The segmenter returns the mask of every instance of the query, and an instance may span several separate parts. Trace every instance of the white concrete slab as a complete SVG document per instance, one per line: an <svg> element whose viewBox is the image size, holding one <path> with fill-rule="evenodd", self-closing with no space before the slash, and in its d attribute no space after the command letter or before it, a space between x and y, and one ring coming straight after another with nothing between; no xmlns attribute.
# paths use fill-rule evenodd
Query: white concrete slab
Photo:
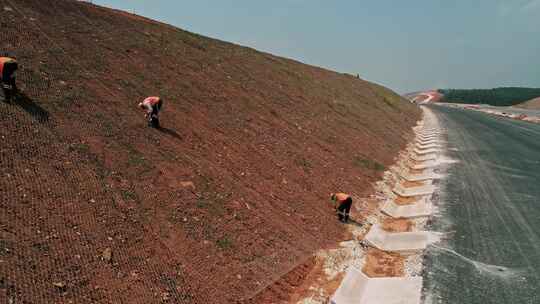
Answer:
<svg viewBox="0 0 540 304"><path fill-rule="evenodd" d="M417 187L406 188L399 184L394 187L393 192L401 196L406 197L416 196L431 195L435 191L435 187L433 185L429 185Z"/></svg>
<svg viewBox="0 0 540 304"><path fill-rule="evenodd" d="M384 213L394 218L413 218L417 217L430 216L433 212L431 203L428 202L427 198L424 197L417 201L416 203L408 205L400 205L396 204L393 200L387 200L383 205L381 209Z"/></svg>
<svg viewBox="0 0 540 304"><path fill-rule="evenodd" d="M409 158L415 161L421 161L434 160L438 158L438 154L436 153L427 154L421 155L419 155L412 153Z"/></svg>
<svg viewBox="0 0 540 304"><path fill-rule="evenodd" d="M435 143L430 143L422 145L423 144L416 143L415 147L421 150L429 149L434 148L441 148L441 146L439 144Z"/></svg>
<svg viewBox="0 0 540 304"><path fill-rule="evenodd" d="M418 132L440 132L440 129L438 128L434 128L426 127L422 129L417 131Z"/></svg>
<svg viewBox="0 0 540 304"><path fill-rule="evenodd" d="M438 137L441 135L438 133L417 133L416 136L421 138L424 139L434 137Z"/></svg>
<svg viewBox="0 0 540 304"><path fill-rule="evenodd" d="M423 281L422 277L399 277L377 278L370 278L360 270L354 267L349 267L343 281L330 300L330 304L419 304L421 300L421 292Z"/></svg>
<svg viewBox="0 0 540 304"><path fill-rule="evenodd" d="M409 172L405 173L401 173L400 176L407 181L413 182L420 181L425 181L429 180L440 179L441 177L440 175L433 172L433 170L424 170L426 171L420 174L412 174Z"/></svg>
<svg viewBox="0 0 540 304"><path fill-rule="evenodd" d="M439 162L438 162L434 160L427 160L429 161L424 161L418 164L416 164L408 163L409 168L417 170L421 170L431 168L433 168L439 165Z"/></svg>
<svg viewBox="0 0 540 304"><path fill-rule="evenodd" d="M400 252L412 252L424 250L428 246L429 238L429 232L424 231L410 232L401 232L397 233L393 232L388 232L384 230L378 225L373 225L364 239L373 246L383 251Z"/></svg>
<svg viewBox="0 0 540 304"><path fill-rule="evenodd" d="M418 138L415 142L418 144L424 145L431 144L438 144L441 142L436 138L424 140Z"/></svg>
<svg viewBox="0 0 540 304"><path fill-rule="evenodd" d="M431 124L424 124L422 128L422 130L435 130L438 128L435 125Z"/></svg>
<svg viewBox="0 0 540 304"><path fill-rule="evenodd" d="M415 149L412 151L418 155L424 155L428 154L437 153L439 152L439 149L431 148L432 149L427 149L423 150L415 148Z"/></svg>
<svg viewBox="0 0 540 304"><path fill-rule="evenodd" d="M439 137L439 135L433 135L427 136L417 135L417 139L424 140L435 140L433 139L437 140Z"/></svg>

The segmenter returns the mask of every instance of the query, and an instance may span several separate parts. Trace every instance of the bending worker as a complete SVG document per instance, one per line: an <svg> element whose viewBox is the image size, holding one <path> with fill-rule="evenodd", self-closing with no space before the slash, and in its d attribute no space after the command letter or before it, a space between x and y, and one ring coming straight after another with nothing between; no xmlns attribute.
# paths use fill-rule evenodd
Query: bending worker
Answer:
<svg viewBox="0 0 540 304"><path fill-rule="evenodd" d="M5 98L5 102L10 102L13 94L17 92L17 89L15 79L15 71L19 68L16 60L12 58L8 57L0 57L0 70L1 84Z"/></svg>
<svg viewBox="0 0 540 304"><path fill-rule="evenodd" d="M154 127L159 127L159 118L158 116L160 111L163 104L163 100L162 98L153 96L154 97L147 97L143 102L139 103L139 107L145 111L145 116L148 120L148 122L149 126Z"/></svg>
<svg viewBox="0 0 540 304"><path fill-rule="evenodd" d="M352 199L350 195L343 193L332 193L331 196L331 200L335 203L335 207L338 215L338 219L342 222L347 223L349 218L349 215L352 204Z"/></svg>

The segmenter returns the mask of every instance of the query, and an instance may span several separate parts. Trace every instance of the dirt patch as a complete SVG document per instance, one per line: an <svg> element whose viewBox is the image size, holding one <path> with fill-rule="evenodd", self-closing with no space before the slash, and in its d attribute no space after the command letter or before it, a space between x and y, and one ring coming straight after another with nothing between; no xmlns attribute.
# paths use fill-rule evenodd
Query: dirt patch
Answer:
<svg viewBox="0 0 540 304"><path fill-rule="evenodd" d="M403 187L408 188L420 187L426 185L422 182L418 181L402 181L401 184Z"/></svg>
<svg viewBox="0 0 540 304"><path fill-rule="evenodd" d="M414 175L423 174L425 170L423 169L411 169L413 168L409 169L409 173Z"/></svg>
<svg viewBox="0 0 540 304"><path fill-rule="evenodd" d="M407 219L403 219L385 218L382 223L382 228L387 231L390 232L411 232L414 227L414 223L411 221Z"/></svg>
<svg viewBox="0 0 540 304"><path fill-rule="evenodd" d="M374 248L370 248L368 251L365 264L363 268L363 272L370 277L400 277L404 276L404 268L405 258L397 253L391 253L387 252Z"/></svg>
<svg viewBox="0 0 540 304"><path fill-rule="evenodd" d="M415 166L421 165L425 162L421 161L410 160L409 163L409 165L411 168Z"/></svg>
<svg viewBox="0 0 540 304"><path fill-rule="evenodd" d="M242 303L270 304L281 303L295 303L310 296L318 298L325 298L329 297L336 291L345 275L345 272L340 273L329 280L323 268L324 260L319 257L314 257L302 265L299 266L272 285L267 288L255 297ZM318 286L315 291L312 286Z"/></svg>
<svg viewBox="0 0 540 304"><path fill-rule="evenodd" d="M398 205L410 205L416 203L420 198L415 196L409 197L405 197L397 195L397 196L394 200L394 202Z"/></svg>
<svg viewBox="0 0 540 304"><path fill-rule="evenodd" d="M296 267L273 284L266 288L260 293L254 297L241 303L255 303L260 304L283 303L291 303L296 294L303 292L305 292L305 286L308 286L315 277L322 273L322 266L321 261L314 256L310 258L304 263Z"/></svg>

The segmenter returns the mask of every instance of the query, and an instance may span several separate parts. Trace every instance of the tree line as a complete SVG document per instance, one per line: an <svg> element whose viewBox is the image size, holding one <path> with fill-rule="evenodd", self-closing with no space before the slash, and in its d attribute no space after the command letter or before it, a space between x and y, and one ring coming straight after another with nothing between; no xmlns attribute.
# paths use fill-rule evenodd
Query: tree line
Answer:
<svg viewBox="0 0 540 304"><path fill-rule="evenodd" d="M502 88L484 89L439 89L438 92L444 95L441 101L444 102L458 103L477 104L487 104L495 106L509 106L518 104L535 98L540 97L540 88L507 87L500 87Z"/></svg>

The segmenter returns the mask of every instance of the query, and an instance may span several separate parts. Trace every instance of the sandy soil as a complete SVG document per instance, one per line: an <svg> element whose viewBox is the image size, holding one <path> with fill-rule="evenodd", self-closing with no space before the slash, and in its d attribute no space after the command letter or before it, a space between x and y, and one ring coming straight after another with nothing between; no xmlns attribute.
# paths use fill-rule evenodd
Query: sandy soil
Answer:
<svg viewBox="0 0 540 304"><path fill-rule="evenodd" d="M418 181L405 181L405 180L401 182L401 185L406 188L411 188L423 186L425 185L425 183Z"/></svg>
<svg viewBox="0 0 540 304"><path fill-rule="evenodd" d="M419 199L419 197L411 196L413 197L404 197L397 195L394 201L397 205L410 205L416 203Z"/></svg>
<svg viewBox="0 0 540 304"><path fill-rule="evenodd" d="M410 169L409 172L411 174L420 174L424 173L425 170L421 169Z"/></svg>
<svg viewBox="0 0 540 304"><path fill-rule="evenodd" d="M539 110L540 108L540 97L533 99L517 105L515 107L523 108L528 109L535 110Z"/></svg>
<svg viewBox="0 0 540 304"><path fill-rule="evenodd" d="M390 218L385 218L382 223L382 228L387 231L390 232L408 232L412 231L414 227L414 223L410 220L406 219L396 219L392 218L388 217Z"/></svg>

